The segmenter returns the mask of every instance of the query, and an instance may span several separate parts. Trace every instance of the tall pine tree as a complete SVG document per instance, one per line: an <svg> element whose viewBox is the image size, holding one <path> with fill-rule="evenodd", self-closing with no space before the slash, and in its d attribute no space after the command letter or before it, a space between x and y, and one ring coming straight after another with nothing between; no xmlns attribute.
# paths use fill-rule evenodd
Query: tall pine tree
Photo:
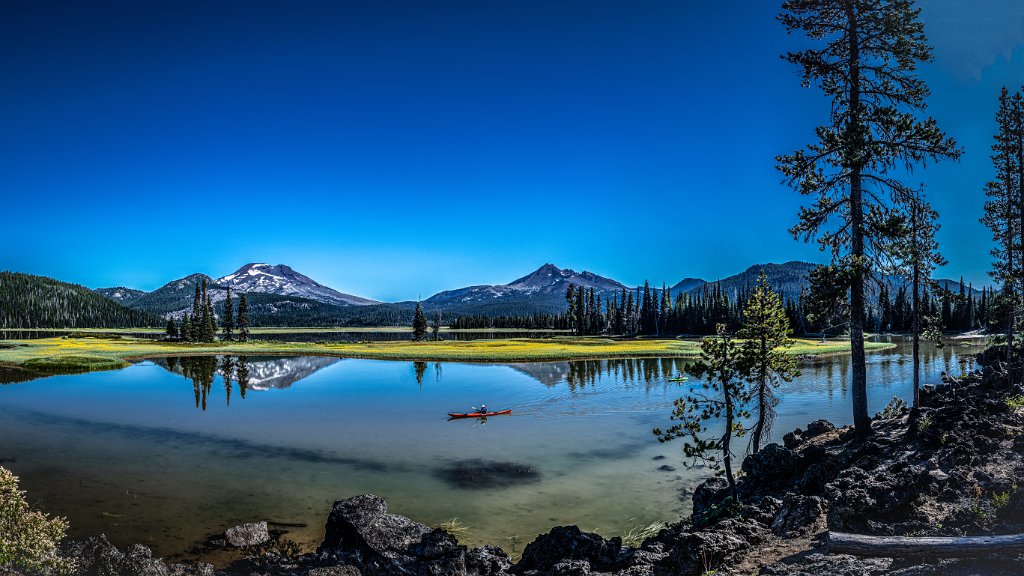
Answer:
<svg viewBox="0 0 1024 576"><path fill-rule="evenodd" d="M920 119L930 90L915 74L918 64L932 60L919 15L911 0L785 0L779 19L789 31L802 33L819 46L785 55L785 59L801 68L803 85L819 87L833 101L828 123L816 129L817 141L791 154L778 157L780 171L795 189L816 199L801 209L798 224L791 229L796 237L816 241L849 271L850 337L852 352L852 394L854 423L859 436L871 433L867 407L864 321L866 313L865 284L875 265L884 260L894 217L912 191L898 180L901 169L961 155L956 143L945 135L932 118Z"/></svg>
<svg viewBox="0 0 1024 576"><path fill-rule="evenodd" d="M226 289L225 303L224 301L222 324L223 332L223 339L228 341L232 340L232 335L234 327L234 322L233 305L230 285Z"/></svg>
<svg viewBox="0 0 1024 576"><path fill-rule="evenodd" d="M239 299L238 312L236 321L238 332L238 339L242 342L247 342L249 338L249 308L246 294L242 293ZM245 391L243 387L242 392L242 397L244 398Z"/></svg>
<svg viewBox="0 0 1024 576"><path fill-rule="evenodd" d="M1006 344L1006 358L1008 366L1013 362L1014 311L1018 298L1018 292L1015 287L1015 279L1020 276L1021 262L1016 237L1022 231L1020 215L1015 204L1019 196L1021 164L1019 157L1020 140L1017 135L1021 130L1021 110L1005 87L1001 91L996 119L998 128L991 157L996 173L995 179L985 185L985 193L988 198L984 206L985 212L980 221L992 231L996 246L991 252L994 258L993 269L990 276L1002 285L1002 295L990 304L994 310L995 319L1004 329Z"/></svg>

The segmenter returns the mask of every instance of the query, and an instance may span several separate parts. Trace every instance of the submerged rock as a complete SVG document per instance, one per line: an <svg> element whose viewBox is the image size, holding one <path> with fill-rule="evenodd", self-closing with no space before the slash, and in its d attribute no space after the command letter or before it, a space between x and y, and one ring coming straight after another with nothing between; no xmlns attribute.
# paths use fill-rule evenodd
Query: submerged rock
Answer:
<svg viewBox="0 0 1024 576"><path fill-rule="evenodd" d="M535 482L540 479L540 472L533 466L525 463L474 459L456 461L440 467L435 470L436 475L455 487L466 489L480 489L497 488L527 483Z"/></svg>

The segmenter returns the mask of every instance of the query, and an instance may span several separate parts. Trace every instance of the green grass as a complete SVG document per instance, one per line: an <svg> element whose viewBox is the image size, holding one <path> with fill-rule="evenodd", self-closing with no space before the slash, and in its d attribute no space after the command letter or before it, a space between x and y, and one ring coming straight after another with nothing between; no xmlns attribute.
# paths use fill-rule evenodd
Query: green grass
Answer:
<svg viewBox="0 0 1024 576"><path fill-rule="evenodd" d="M699 342L694 340L664 339L618 339L594 337L570 337L424 342L407 341L314 343L282 342L219 342L203 344L167 342L125 337L108 338L89 336L6 341L7 347L0 348L0 365L28 370L39 375L62 374L114 369L126 366L129 361L153 357L204 354L263 355L314 355L372 359L416 361L508 362L660 357L693 358L699 356ZM788 353L803 355L823 355L845 353L849 348L848 344L834 341L798 340ZM892 347L888 344L867 343L869 351Z"/></svg>
<svg viewBox="0 0 1024 576"><path fill-rule="evenodd" d="M251 334L293 334L326 333L412 333L412 326L361 326L357 327L255 327L250 329ZM149 327L145 328L17 328L3 329L15 332L51 332L65 334L79 333L84 334L165 334L165 327ZM444 326L440 329L441 333L535 333L568 334L570 330L548 329L500 328L475 328L455 329Z"/></svg>

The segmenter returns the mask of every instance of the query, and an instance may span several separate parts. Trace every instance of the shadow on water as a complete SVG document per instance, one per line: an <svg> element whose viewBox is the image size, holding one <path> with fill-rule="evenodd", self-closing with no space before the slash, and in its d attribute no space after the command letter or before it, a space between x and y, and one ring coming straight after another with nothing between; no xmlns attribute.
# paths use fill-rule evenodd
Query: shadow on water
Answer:
<svg viewBox="0 0 1024 576"><path fill-rule="evenodd" d="M462 489L486 489L501 488L540 481L540 473L534 466L526 463L477 459L467 459L454 461L435 468L435 475L454 487Z"/></svg>

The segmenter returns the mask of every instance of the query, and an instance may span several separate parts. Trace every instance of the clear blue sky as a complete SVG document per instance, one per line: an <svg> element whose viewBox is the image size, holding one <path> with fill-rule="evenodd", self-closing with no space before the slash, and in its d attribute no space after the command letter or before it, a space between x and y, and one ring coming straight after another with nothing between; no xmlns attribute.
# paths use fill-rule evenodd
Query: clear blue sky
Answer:
<svg viewBox="0 0 1024 576"><path fill-rule="evenodd" d="M194 271L221 276L248 262L285 263L339 290L379 299L407 299L469 284L507 282L547 262L638 283L727 276L757 262L826 258L787 233L802 199L780 183L772 157L806 144L827 107L815 89L800 89L797 73L778 56L799 43L774 21L779 2L565 1L532 0L263 2L257 1L48 2L21 0L0 5L0 268L46 275L95 287L121 284L148 290ZM1016 0L927 0L920 3L938 61L921 72L934 92L929 110L966 149L964 160L919 172L941 214L943 248L951 263L941 274L986 283L991 235L979 223L999 86L1024 84L1024 4Z"/></svg>

